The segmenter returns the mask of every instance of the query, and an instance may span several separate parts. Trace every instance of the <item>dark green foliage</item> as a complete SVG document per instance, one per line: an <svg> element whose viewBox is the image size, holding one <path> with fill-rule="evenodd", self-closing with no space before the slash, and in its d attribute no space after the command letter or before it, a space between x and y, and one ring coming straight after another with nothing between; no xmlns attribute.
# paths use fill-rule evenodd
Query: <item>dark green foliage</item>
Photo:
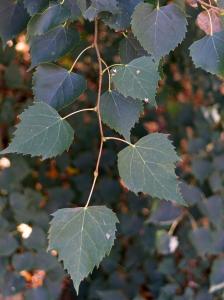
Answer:
<svg viewBox="0 0 224 300"><path fill-rule="evenodd" d="M143 46L155 59L159 59L163 56L167 54L177 46L184 38L186 31L186 27L187 23L186 18L183 12L174 4L169 4L165 6L155 8L151 5L141 3L136 8L132 18L132 29L134 34Z"/></svg>
<svg viewBox="0 0 224 300"><path fill-rule="evenodd" d="M63 23L70 17L70 10L63 5L57 4L53 4L46 8L47 9L42 12L37 14L32 18L31 19L28 25L28 36L31 37L38 35L41 35Z"/></svg>
<svg viewBox="0 0 224 300"><path fill-rule="evenodd" d="M126 140L130 141L130 136L131 130L138 121L140 117L140 114L143 110L143 105L140 101L133 99L129 97L125 97L121 94L116 91L110 91L103 94L101 98L101 106L100 106L102 117L103 122L116 131L125 137Z"/></svg>
<svg viewBox="0 0 224 300"><path fill-rule="evenodd" d="M69 71L56 65L52 64L45 64L38 66L34 74L33 79L33 87L34 97L35 101L43 101L47 103L51 106L58 110L70 104L83 93L86 88L86 80L82 76Z"/></svg>
<svg viewBox="0 0 224 300"><path fill-rule="evenodd" d="M221 300L223 296L224 206L223 193L224 150L223 141L223 86L217 78L194 68L187 48L191 44L190 53L195 65L219 77L223 76L223 10L223 1L198 3L198 10L186 8L183 1L126 0L122 1L88 0L68 0L62 1L28 0L5 1L0 4L0 35L4 49L0 49L0 135L1 151L0 171L0 298L22 293L25 299L57 300L62 291L72 294L70 299L163 300ZM62 260L78 292L80 283L92 271L92 275L81 285L78 297L73 294L69 279L63 279L65 275L57 259ZM34 104L32 104L31 77L26 71L29 66L26 37L31 47L31 69L36 68L33 77ZM210 34L200 39L201 31L197 31L195 26L202 28L206 25ZM42 160L28 157L23 159L13 153L20 153L40 156ZM204 22L195 24L195 15L203 10ZM110 251L114 243L116 227L119 218L118 237L109 257L104 258ZM187 39L180 47L169 55L184 39L187 28L187 16L189 23ZM91 22L96 16L95 31ZM15 123L17 128L10 144ZM214 19L214 10L216 18L220 18L220 25ZM102 61L103 73L98 71ZM49 231L50 213L53 215ZM180 184L176 174L184 181ZM96 165L97 151L100 156ZM100 265L99 271L92 270ZM47 235L48 230L50 240L48 244ZM173 134L168 139L167 132ZM44 158L54 158L43 162ZM116 166L118 152L118 171ZM74 129L76 134L73 145ZM107 126L101 125L101 119ZM99 149L99 140L103 146Z"/></svg>
<svg viewBox="0 0 224 300"><path fill-rule="evenodd" d="M9 40L13 38L23 30L24 30L26 26L29 19L29 17L26 10L23 5L22 1L5 0L0 2L0 37L1 37L4 44Z"/></svg>
<svg viewBox="0 0 224 300"><path fill-rule="evenodd" d="M43 9L46 8L49 3L49 1L47 0L24 0L24 5L26 8L28 12L31 16L39 12Z"/></svg>
<svg viewBox="0 0 224 300"><path fill-rule="evenodd" d="M32 68L42 63L55 61L66 54L70 51L76 46L78 45L79 41L79 36L76 30L72 27L65 27L61 25L53 29L42 35L34 36L31 41L31 51L32 61L31 68Z"/></svg>

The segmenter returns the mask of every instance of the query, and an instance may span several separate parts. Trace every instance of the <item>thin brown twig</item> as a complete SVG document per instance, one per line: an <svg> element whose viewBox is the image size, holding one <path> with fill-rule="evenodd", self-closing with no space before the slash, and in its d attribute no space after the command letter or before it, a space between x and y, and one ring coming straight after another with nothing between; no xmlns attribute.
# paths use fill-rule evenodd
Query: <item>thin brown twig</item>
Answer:
<svg viewBox="0 0 224 300"><path fill-rule="evenodd" d="M95 19L95 26L94 43L93 43L95 48L99 67L99 78L98 89L97 100L96 109L97 113L101 139L100 143L100 147L97 161L94 173L94 177L92 185L85 208L86 209L87 209L93 193L97 179L99 175L99 166L102 154L104 139L104 135L103 131L101 115L100 108L100 103L102 87L102 80L103 76L102 67L102 63L101 56L98 44L98 21L99 20Z"/></svg>
<svg viewBox="0 0 224 300"><path fill-rule="evenodd" d="M79 59L82 55L84 53L89 49L93 48L94 46L94 44L91 45L82 50L78 56L75 60L71 67L69 71L71 73Z"/></svg>
<svg viewBox="0 0 224 300"><path fill-rule="evenodd" d="M107 67L103 70L103 74L112 68L118 66L125 66L125 64L120 64L116 63L116 64L111 65Z"/></svg>
<svg viewBox="0 0 224 300"><path fill-rule="evenodd" d="M174 233L179 224L182 220L185 215L183 214L181 215L175 219L170 228L168 232L169 235L172 236L173 236Z"/></svg>
<svg viewBox="0 0 224 300"><path fill-rule="evenodd" d="M214 9L219 12L220 12L222 11L223 10L218 7L211 4L211 2L209 3L204 2L206 1L201 0L197 0L199 4L200 3L202 6Z"/></svg>
<svg viewBox="0 0 224 300"><path fill-rule="evenodd" d="M104 137L104 140L105 142L109 140L114 140L122 142L128 144L130 146L134 147L136 146L127 141L123 139L115 137Z"/></svg>
<svg viewBox="0 0 224 300"><path fill-rule="evenodd" d="M67 115L60 119L62 119L63 120L68 118L73 115L83 112L90 111L96 111L96 107L92 108L81 109L77 111L75 111Z"/></svg>
<svg viewBox="0 0 224 300"><path fill-rule="evenodd" d="M99 20L95 19L95 27L94 42L93 44L96 51L97 59L99 67L99 78L98 89L96 106L93 110L97 112L99 128L100 132L100 146L97 160L95 169L94 174L93 182L91 188L86 204L84 208L87 209L87 206L88 207L94 190L98 176L99 176L99 167L101 159L104 141L105 142L108 140L115 140L123 142L131 146L135 147L136 146L132 144L125 140L119 138L113 137L104 137L104 135L102 121L100 109L100 104L102 88L103 72L103 70L102 63L106 65L105 61L102 59L99 48L98 43L98 21ZM110 66L105 68L109 71ZM72 115L73 113L69 114Z"/></svg>
<svg viewBox="0 0 224 300"><path fill-rule="evenodd" d="M108 75L108 84L109 88L108 86L108 91L111 92L111 76L107 63L101 58L102 63L105 65Z"/></svg>

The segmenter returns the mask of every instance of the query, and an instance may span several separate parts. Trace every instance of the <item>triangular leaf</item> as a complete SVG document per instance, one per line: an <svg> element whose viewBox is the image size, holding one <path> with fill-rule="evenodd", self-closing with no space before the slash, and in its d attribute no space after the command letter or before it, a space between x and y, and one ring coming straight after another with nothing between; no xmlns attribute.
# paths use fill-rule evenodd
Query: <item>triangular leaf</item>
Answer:
<svg viewBox="0 0 224 300"><path fill-rule="evenodd" d="M24 30L28 21L29 17L28 13L24 7L22 2L18 1L8 0L0 1L0 36L2 39L4 44L9 40L13 38L23 30Z"/></svg>
<svg viewBox="0 0 224 300"><path fill-rule="evenodd" d="M220 32L217 32L212 35L210 35L206 36L199 40L193 43L190 48L190 54L196 67L200 67L209 72L213 74L215 74L219 76L223 76L224 74L224 31Z"/></svg>
<svg viewBox="0 0 224 300"><path fill-rule="evenodd" d="M173 146L165 134L155 133L141 138L135 145L127 147L118 154L118 166L120 175L129 189L136 193L140 192L147 193L154 197L158 197L160 199L171 200L183 204L184 201L179 191L178 182L175 172L175 162L179 160Z"/></svg>
<svg viewBox="0 0 224 300"><path fill-rule="evenodd" d="M70 15L70 11L63 5L59 4L52 4L46 9L44 11L33 16L28 24L27 31L29 38L36 35L40 35L45 33L51 29L63 23L68 19Z"/></svg>
<svg viewBox="0 0 224 300"><path fill-rule="evenodd" d="M58 110L70 104L78 97L83 93L86 88L86 81L83 76L76 74L58 66L53 64L45 64L38 66L33 77L33 90L36 101L43 101L47 103L53 107Z"/></svg>
<svg viewBox="0 0 224 300"><path fill-rule="evenodd" d="M159 59L163 56L167 54L181 43L185 36L186 31L187 21L184 13L180 10L178 6L172 3L165 6L159 7L153 10L153 6L146 3L140 3L136 8L132 17L132 30L134 34L145 49L157 59Z"/></svg>
<svg viewBox="0 0 224 300"><path fill-rule="evenodd" d="M21 121L17 126L14 137L12 141L6 149L0 152L0 154L17 153L25 154L29 154L32 156L42 156L43 159L53 157L60 154L69 148L73 140L74 131L67 121L62 119L55 109L43 102L36 102L35 104L29 107L22 113L19 117Z"/></svg>
<svg viewBox="0 0 224 300"><path fill-rule="evenodd" d="M31 68L32 68L42 63L54 61L58 59L66 54L74 48L77 43L78 45L79 39L79 35L76 30L72 27L65 27L62 25L55 28L40 36L33 37L31 44L31 51L32 63Z"/></svg>
<svg viewBox="0 0 224 300"><path fill-rule="evenodd" d="M75 288L78 294L80 282L92 272L95 266L98 267L104 256L109 254L114 243L116 228L116 224L118 220L115 214L109 209L104 206L94 206L86 208L81 207L77 208L67 208L56 211L53 215L54 217L51 223L49 234L49 250L57 250L59 261L63 261L65 269L67 269L74 283Z"/></svg>
<svg viewBox="0 0 224 300"><path fill-rule="evenodd" d="M125 65L116 67L112 69L111 74L112 72L112 81L114 84L116 89L126 97L129 96L136 99L144 100L147 102L152 102L152 104L155 104L155 96L159 78L158 68L158 64L154 63L151 57L145 56L138 58Z"/></svg>
<svg viewBox="0 0 224 300"><path fill-rule="evenodd" d="M137 100L133 99L129 97L125 97L116 91L113 91L104 93L101 97L101 104L100 108L103 122L122 135L130 142L130 132L135 123L138 121L140 114L143 110L143 103Z"/></svg>

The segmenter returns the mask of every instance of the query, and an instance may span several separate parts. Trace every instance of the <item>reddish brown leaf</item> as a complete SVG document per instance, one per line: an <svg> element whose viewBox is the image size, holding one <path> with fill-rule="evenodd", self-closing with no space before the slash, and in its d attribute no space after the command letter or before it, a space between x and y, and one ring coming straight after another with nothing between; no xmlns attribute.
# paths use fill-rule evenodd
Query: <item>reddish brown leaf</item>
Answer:
<svg viewBox="0 0 224 300"><path fill-rule="evenodd" d="M220 32L222 29L222 25L219 13L214 8L210 8L208 11L204 11L200 13L197 17L197 21L196 22L199 28L205 32L206 34L210 35L215 32ZM210 19L211 17L211 21Z"/></svg>

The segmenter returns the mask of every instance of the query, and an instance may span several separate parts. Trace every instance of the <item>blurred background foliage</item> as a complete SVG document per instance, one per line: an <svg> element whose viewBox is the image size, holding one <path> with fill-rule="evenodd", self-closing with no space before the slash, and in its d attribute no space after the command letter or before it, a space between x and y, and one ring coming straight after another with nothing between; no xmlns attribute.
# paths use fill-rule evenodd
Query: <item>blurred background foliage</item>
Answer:
<svg viewBox="0 0 224 300"><path fill-rule="evenodd" d="M118 177L116 166L116 154L123 146L116 143L106 143L100 168L101 174L91 204L105 204L113 208L118 215L120 222L117 234L118 238L109 257L104 259L99 271L94 271L91 277L81 285L80 296L76 296L69 278L64 272L53 251L50 255L46 252L48 227L51 213L60 208L84 205L91 182L99 141L97 119L90 113L74 116L70 121L76 132L75 141L70 151L55 159L42 162L38 159L13 155L0 159L0 299L27 300L62 300L83 299L96 300L219 300L224 299L224 136L224 109L223 105L224 83L217 78L194 67L189 57L187 48L192 40L192 34L201 35L192 28L183 44L166 59L163 74L163 79L160 83L157 110L153 109L148 105L139 125L134 128L132 137L136 140L147 133L156 132L169 132L182 159L178 166L178 173L183 182L181 188L189 207L178 207L169 202L161 202L143 195L137 196L127 191ZM1 148L6 146L18 120L17 116L32 100L32 74L27 72L30 63L29 48L23 34L14 41L10 41L4 50L0 45L0 140ZM75 67L88 78L88 90L72 105L72 109L89 107L95 103L97 87L97 64L94 52L89 51ZM102 54L108 64L119 63L122 52L121 33L113 33L101 23L100 34L100 46ZM83 40L72 53L59 62L68 68L81 49L93 40L93 24L78 22L77 26ZM107 89L107 79L105 75L104 86Z"/></svg>

